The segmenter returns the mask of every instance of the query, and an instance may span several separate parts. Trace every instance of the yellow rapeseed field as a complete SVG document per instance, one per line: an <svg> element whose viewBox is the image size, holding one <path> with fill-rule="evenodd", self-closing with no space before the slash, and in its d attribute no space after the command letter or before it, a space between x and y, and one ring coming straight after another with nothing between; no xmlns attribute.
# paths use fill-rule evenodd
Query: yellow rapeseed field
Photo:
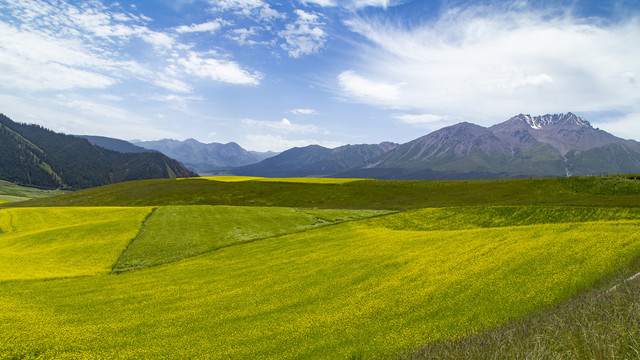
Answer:
<svg viewBox="0 0 640 360"><path fill-rule="evenodd" d="M341 184L356 181L361 181L367 179L351 178L315 178L299 177L277 178L254 177L246 176L208 176L210 177L190 178L187 179L203 179L226 182L256 181L269 182L284 182L301 183L324 184Z"/></svg>
<svg viewBox="0 0 640 360"><path fill-rule="evenodd" d="M90 275L109 272L118 257L138 232L143 221L152 208L145 207L135 208L117 208L105 207L87 208L77 207L75 208L24 208L0 210L0 254L0 280L29 279Z"/></svg>
<svg viewBox="0 0 640 360"><path fill-rule="evenodd" d="M201 358L222 359L340 359L352 357L373 358L392 357L432 340L456 337L481 328L495 326L559 302L588 287L640 255L640 223L621 209L594 215L588 210L565 209L576 213L565 221L532 224L525 220L537 212L561 213L560 209L484 209L484 214L503 217L475 221L474 228L444 225L434 229L410 230L401 221L411 226L423 219L444 218L450 215L452 224L460 224L452 213L419 212L398 214L322 227L303 232L223 248L213 252L169 264L129 272L43 281L0 281L0 358L77 359ZM460 213L471 218L481 210L473 209ZM3 229L9 229L0 239L13 234L5 219ZM618 220L615 211L623 212Z"/></svg>

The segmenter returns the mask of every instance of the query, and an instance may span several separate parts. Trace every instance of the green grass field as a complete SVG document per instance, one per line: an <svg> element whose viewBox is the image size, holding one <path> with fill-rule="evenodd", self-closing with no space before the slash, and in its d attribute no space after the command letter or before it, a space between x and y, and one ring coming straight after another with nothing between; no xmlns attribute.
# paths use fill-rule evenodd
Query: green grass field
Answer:
<svg viewBox="0 0 640 360"><path fill-rule="evenodd" d="M640 207L640 182L628 179L584 178L503 179L442 181L354 181L338 184L253 181L224 182L196 178L183 180L162 179L127 182L78 191L67 194L17 203L0 205L0 207L32 206L140 206L195 205L268 206L307 208L373 209L403 210L433 207L467 206L528 205L623 207ZM603 194L602 188L613 182L618 184Z"/></svg>
<svg viewBox="0 0 640 360"><path fill-rule="evenodd" d="M6 181L0 180L0 204L8 202L14 202L23 201L31 199L41 198L66 193L66 191L54 190L43 190L39 189L20 186L14 184Z"/></svg>
<svg viewBox="0 0 640 360"><path fill-rule="evenodd" d="M358 210L310 210L290 208L274 208L219 206L171 206L158 208L154 214L145 224L137 238L125 251L114 266L114 270L120 271L163 264L233 245L306 230L314 227L388 213L384 211Z"/></svg>

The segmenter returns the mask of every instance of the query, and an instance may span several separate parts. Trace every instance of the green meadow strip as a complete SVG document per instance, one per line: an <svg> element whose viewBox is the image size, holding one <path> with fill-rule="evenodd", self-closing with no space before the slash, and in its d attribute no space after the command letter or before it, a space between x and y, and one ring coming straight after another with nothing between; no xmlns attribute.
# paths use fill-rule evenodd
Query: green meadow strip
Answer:
<svg viewBox="0 0 640 360"><path fill-rule="evenodd" d="M456 230L529 225L599 221L626 220L640 220L640 208L619 208L540 206L470 206L468 207L429 208L402 212L380 218L371 219L366 223L396 230L430 231L435 230Z"/></svg>
<svg viewBox="0 0 640 360"><path fill-rule="evenodd" d="M387 211L365 210L336 210L281 208L275 207L264 208L258 207L218 206L168 206L158 208L149 216L137 237L129 245L113 267L113 271L118 272L139 268L164 264L229 246L286 234L304 231L315 227L389 213Z"/></svg>

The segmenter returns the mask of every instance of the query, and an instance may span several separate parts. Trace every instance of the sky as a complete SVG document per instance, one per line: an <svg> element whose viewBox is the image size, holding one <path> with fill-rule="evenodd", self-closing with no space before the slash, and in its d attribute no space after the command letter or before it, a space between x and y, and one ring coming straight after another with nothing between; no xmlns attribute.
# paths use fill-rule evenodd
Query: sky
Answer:
<svg viewBox="0 0 640 360"><path fill-rule="evenodd" d="M387 141L404 143L438 129L464 121L490 127L521 113L534 115L573 112L597 127L623 138L640 140L640 0L472 1L448 0L112 0L0 0L0 112L19 122L39 124L58 132L146 140L194 138L202 142L234 142L251 151L282 151L292 147L318 144L326 147Z"/></svg>

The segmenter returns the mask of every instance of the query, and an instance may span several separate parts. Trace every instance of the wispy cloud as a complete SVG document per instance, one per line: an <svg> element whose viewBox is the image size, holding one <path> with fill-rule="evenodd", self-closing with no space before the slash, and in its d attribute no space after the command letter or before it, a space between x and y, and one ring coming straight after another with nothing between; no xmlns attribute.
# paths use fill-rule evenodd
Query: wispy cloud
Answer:
<svg viewBox="0 0 640 360"><path fill-rule="evenodd" d="M396 84L392 84L371 80L357 74L353 71L349 70L338 75L338 80L342 89L346 94L366 102L376 103L380 101L392 102L398 99L400 92L400 85Z"/></svg>
<svg viewBox="0 0 640 360"><path fill-rule="evenodd" d="M341 6L347 8L379 7L385 8L401 4L404 1L384 0L302 0L302 4L313 4L325 7Z"/></svg>
<svg viewBox="0 0 640 360"><path fill-rule="evenodd" d="M283 151L295 147L304 147L310 145L320 145L329 148L334 148L345 144L344 143L335 141L324 141L312 138L302 139L294 139L286 138L280 135L248 134L241 142L244 148L256 151Z"/></svg>
<svg viewBox="0 0 640 360"><path fill-rule="evenodd" d="M125 11L118 5L106 6L94 1L76 5L60 0L54 4L37 0L6 0L0 19L0 80L6 88L32 91L53 90L71 90L79 88L92 88L103 89L135 79L171 91L184 93L192 91L193 87L189 82L196 78L235 84L256 85L261 77L259 73L246 68L225 56L216 57L210 53L205 56L189 49L194 45L180 43L177 38L179 33L214 32L226 23L219 19L203 23L182 26L161 31L151 30L147 24L153 20L141 14L137 15ZM140 47L140 41L149 48Z"/></svg>
<svg viewBox="0 0 640 360"><path fill-rule="evenodd" d="M631 106L640 113L640 86L635 80L640 71L640 21L634 17L615 23L600 22L596 19L576 19L566 12L556 12L530 9L526 6L514 9L499 7L479 7L453 8L443 12L437 20L411 27L369 18L353 18L346 23L350 28L370 41L358 49L362 66L344 70L338 77L338 83L343 93L351 95L353 100L379 106L404 108L447 117L453 121L467 119L488 124L505 117L522 112L537 114L571 111L602 111Z"/></svg>
<svg viewBox="0 0 640 360"><path fill-rule="evenodd" d="M90 134L122 138L126 134L128 138L155 139L176 137L175 133L163 129L156 122L151 119L132 112L117 104L118 99L93 99L76 95L61 95L51 98L35 96L29 99L19 96L0 94L0 104L2 104L2 112L9 114L16 121L40 124L56 131L71 134Z"/></svg>
<svg viewBox="0 0 640 360"><path fill-rule="evenodd" d="M284 118L280 121L267 121L248 119L243 119L242 122L245 126L246 125L253 127L260 127L278 131L284 133L315 133L319 132L319 128L317 126L309 124L301 125L292 123L289 119Z"/></svg>
<svg viewBox="0 0 640 360"><path fill-rule="evenodd" d="M287 24L285 29L278 33L286 42L280 46L287 51L290 57L297 58L303 55L312 54L318 52L325 42L327 35L322 28L324 24L320 19L320 15L315 13L305 12L304 10L296 9L295 12L297 16L296 22L292 24Z"/></svg>
<svg viewBox="0 0 640 360"><path fill-rule="evenodd" d="M184 68L187 73L202 77L206 77L214 80L228 83L244 85L258 85L263 75L258 72L251 72L242 68L237 62L211 57L206 54L190 51L186 57L182 57L177 60L177 64Z"/></svg>
<svg viewBox="0 0 640 360"><path fill-rule="evenodd" d="M286 15L274 9L266 2L262 0L209 0L213 11L232 11L236 14L260 20L261 21L272 21L286 17Z"/></svg>
<svg viewBox="0 0 640 360"><path fill-rule="evenodd" d="M216 20L198 24L184 25L180 26L176 28L176 32L183 34L183 33L206 32L214 32L221 28L223 21L217 18Z"/></svg>
<svg viewBox="0 0 640 360"><path fill-rule="evenodd" d="M290 113L298 115L314 115L319 113L314 109L300 108L298 109L293 109L289 110Z"/></svg>
<svg viewBox="0 0 640 360"><path fill-rule="evenodd" d="M437 122L447 119L444 117L439 115L429 114L398 114L393 116L394 118L399 120L404 123L411 124L425 124Z"/></svg>

